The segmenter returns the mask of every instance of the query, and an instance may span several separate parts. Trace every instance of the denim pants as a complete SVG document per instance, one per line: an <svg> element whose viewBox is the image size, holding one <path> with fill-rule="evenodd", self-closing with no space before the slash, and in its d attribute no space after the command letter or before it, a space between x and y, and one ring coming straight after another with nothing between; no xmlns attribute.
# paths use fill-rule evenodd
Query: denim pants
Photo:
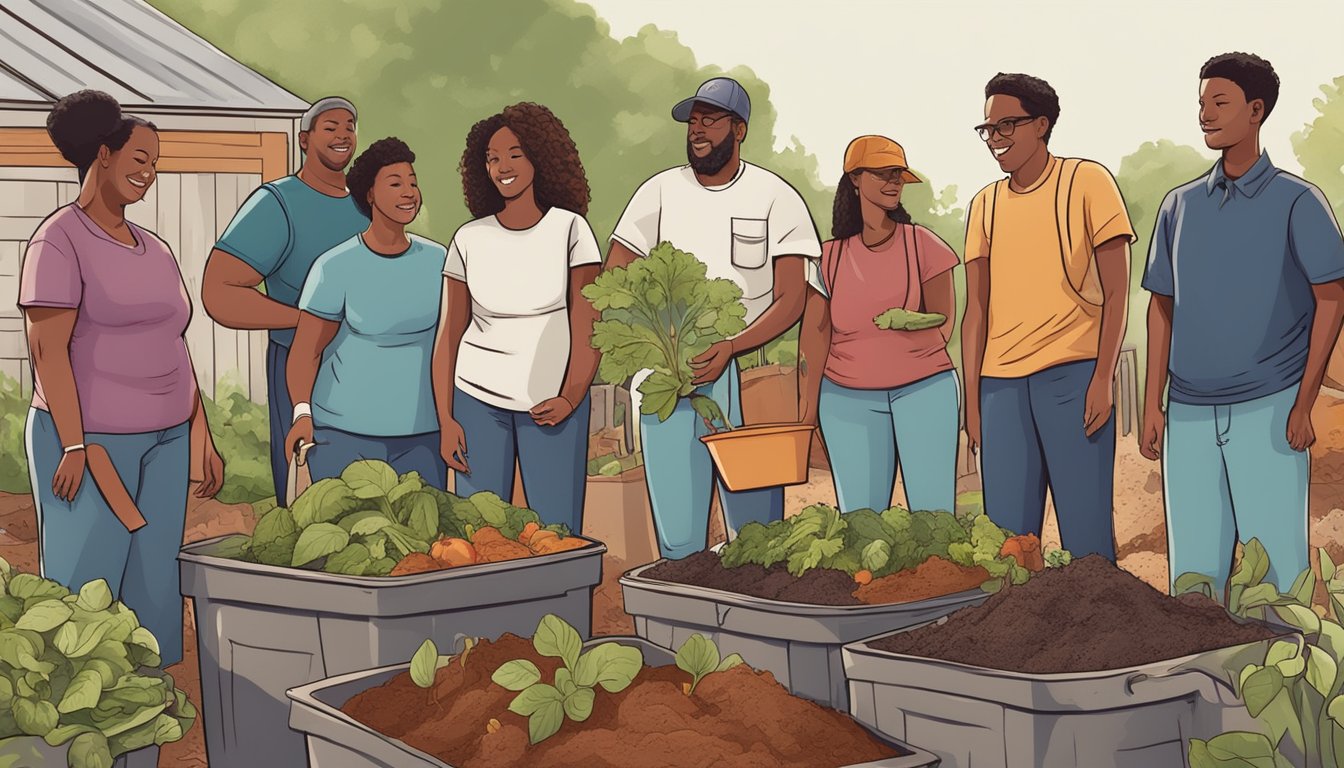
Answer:
<svg viewBox="0 0 1344 768"><path fill-rule="evenodd" d="M287 477L290 456L284 443L293 422L293 405L287 387L286 367L289 349L271 340L268 345L266 365L267 373L267 395L269 415L271 464L276 500L283 500L286 491Z"/></svg>
<svg viewBox="0 0 1344 768"><path fill-rule="evenodd" d="M712 488L717 486L730 538L749 522L767 523L783 518L784 492L779 487L733 493L727 490L718 477L707 448L699 439L710 432L686 398L678 398L674 413L665 421L659 421L657 415L640 414L641 441L647 482L660 553L665 558L680 559L702 550L706 547ZM732 425L742 426L738 367L734 361L717 381L696 390L715 399Z"/></svg>
<svg viewBox="0 0 1344 768"><path fill-rule="evenodd" d="M954 512L961 398L955 371L947 371L892 389L871 390L848 388L823 378L819 402L819 420L830 463L839 506L843 513L863 509L882 511L890 505L898 462L910 510Z"/></svg>
<svg viewBox="0 0 1344 768"><path fill-rule="evenodd" d="M1076 558L1098 553L1114 562L1113 493L1116 440L1114 410L1097 433L1086 437L1084 426L1086 393L1097 364L1093 359L1054 366L1025 377L981 379L981 465L985 511L996 524L1015 533L1040 535L1044 522L1046 488L1051 491L1063 545Z"/></svg>
<svg viewBox="0 0 1344 768"><path fill-rule="evenodd" d="M441 489L447 487L447 467L440 453L440 432L434 432L417 435L385 437L360 435L315 425L314 432L314 446L307 455L311 481L315 483L324 478L339 477L350 464L362 460L376 460L386 462L400 475L412 471L417 471L428 485Z"/></svg>
<svg viewBox="0 0 1344 768"><path fill-rule="evenodd" d="M458 472L455 477L457 495L466 497L481 491L491 491L507 501L512 497L516 463L521 473L523 488L529 507L537 512L544 524L564 524L575 534L581 534L586 484L587 445L591 405L589 397L585 396L568 418L555 426L539 426L528 411L516 411L494 407L455 388L452 414L464 430L470 474Z"/></svg>
<svg viewBox="0 0 1344 768"><path fill-rule="evenodd" d="M1271 565L1265 580L1285 592L1308 565L1308 494L1310 478L1310 451L1295 451L1287 441L1287 422L1299 389L1298 384L1283 391L1246 402L1227 405L1193 405L1169 402L1162 457L1171 583L1187 571L1211 576L1220 595L1228 579L1235 544L1256 538L1264 545Z"/></svg>
<svg viewBox="0 0 1344 768"><path fill-rule="evenodd" d="M164 667L182 660L183 607L177 558L184 534L190 455L189 423L154 432L134 434L85 434L85 441L105 447L122 482L148 524L131 534L109 508L87 468L73 501L59 500L52 491L53 478L65 453L49 412L30 408L26 429L26 444L39 533L41 575L77 591L87 582L104 578L115 598L127 605L158 641Z"/></svg>

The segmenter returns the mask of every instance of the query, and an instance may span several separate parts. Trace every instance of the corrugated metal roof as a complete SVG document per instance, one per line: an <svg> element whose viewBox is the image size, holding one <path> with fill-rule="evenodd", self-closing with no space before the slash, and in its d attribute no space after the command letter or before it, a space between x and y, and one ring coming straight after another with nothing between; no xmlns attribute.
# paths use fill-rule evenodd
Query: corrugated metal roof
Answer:
<svg viewBox="0 0 1344 768"><path fill-rule="evenodd" d="M302 113L309 106L304 101L234 59L141 0L0 0L0 103L52 102L61 96L86 87L107 91L127 107L198 111Z"/></svg>

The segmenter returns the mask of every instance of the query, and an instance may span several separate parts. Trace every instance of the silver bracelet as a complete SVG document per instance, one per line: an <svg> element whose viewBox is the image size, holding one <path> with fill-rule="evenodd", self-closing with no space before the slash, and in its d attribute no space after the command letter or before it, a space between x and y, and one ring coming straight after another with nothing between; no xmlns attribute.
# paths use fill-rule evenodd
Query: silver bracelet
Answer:
<svg viewBox="0 0 1344 768"><path fill-rule="evenodd" d="M82 443L69 446L63 448L64 454L68 454L79 451L85 450L86 446Z"/></svg>

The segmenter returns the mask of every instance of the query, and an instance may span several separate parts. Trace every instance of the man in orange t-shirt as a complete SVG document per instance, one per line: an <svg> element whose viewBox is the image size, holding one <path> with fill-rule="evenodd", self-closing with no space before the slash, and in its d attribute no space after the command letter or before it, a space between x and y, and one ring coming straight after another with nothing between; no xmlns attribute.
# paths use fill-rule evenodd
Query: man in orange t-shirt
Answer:
<svg viewBox="0 0 1344 768"><path fill-rule="evenodd" d="M1114 458L1113 379L1125 327L1129 277L1129 245L1135 238L1123 199L1111 174L1096 162L1054 157L1047 144L1059 114L1058 96L1046 81L1023 74L998 74L986 87L985 123L976 128L1007 177L984 188L974 198L968 215L965 254L968 299L962 334L966 397L966 427L971 448L980 452L986 514L1003 528L1039 536L1043 525L1046 488L1051 489L1064 547L1076 556L1099 554L1115 560L1112 505Z"/></svg>

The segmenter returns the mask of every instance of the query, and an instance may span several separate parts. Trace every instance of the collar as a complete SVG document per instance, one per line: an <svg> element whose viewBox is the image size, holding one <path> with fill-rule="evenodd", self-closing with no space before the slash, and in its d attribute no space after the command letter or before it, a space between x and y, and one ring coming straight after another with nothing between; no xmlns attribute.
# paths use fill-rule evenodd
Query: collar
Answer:
<svg viewBox="0 0 1344 768"><path fill-rule="evenodd" d="M1262 151L1260 157L1247 173L1234 180L1229 180L1224 171L1222 159L1216 163L1208 175L1206 183L1206 190L1210 197L1219 186L1235 188L1237 194L1250 198L1255 197L1276 174L1277 170L1270 160L1267 151Z"/></svg>

